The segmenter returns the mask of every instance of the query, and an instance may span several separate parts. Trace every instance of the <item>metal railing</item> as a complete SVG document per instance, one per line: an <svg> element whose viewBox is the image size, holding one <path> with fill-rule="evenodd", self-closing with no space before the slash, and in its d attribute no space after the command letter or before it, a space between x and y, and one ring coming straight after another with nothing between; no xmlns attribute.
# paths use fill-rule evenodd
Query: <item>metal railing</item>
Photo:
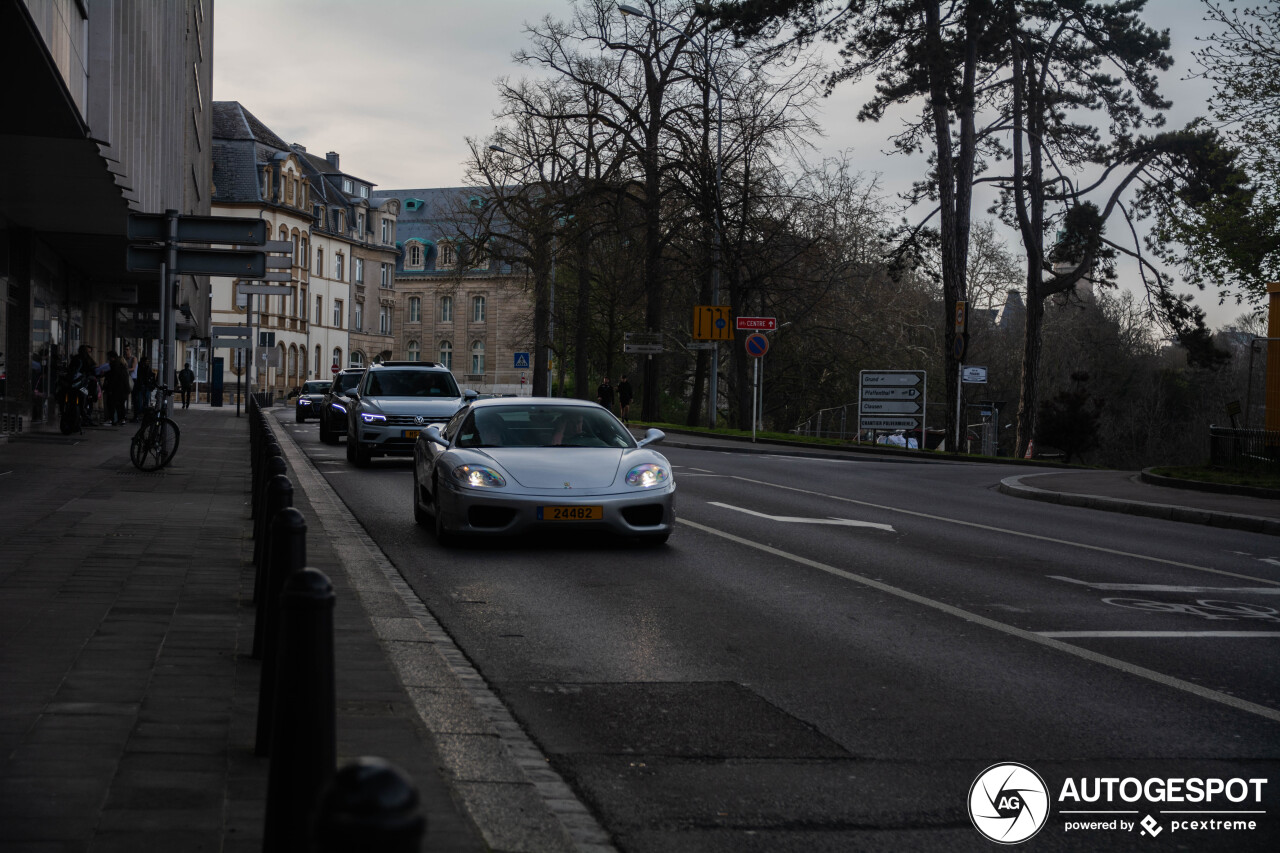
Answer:
<svg viewBox="0 0 1280 853"><path fill-rule="evenodd" d="M792 432L797 435L845 440L856 437L858 422L857 403L852 403L820 410L798 425Z"/></svg>
<svg viewBox="0 0 1280 853"><path fill-rule="evenodd" d="M1239 429L1226 427L1210 426L1210 465L1216 467L1257 470L1267 468L1274 469L1280 466L1280 431L1260 429Z"/></svg>

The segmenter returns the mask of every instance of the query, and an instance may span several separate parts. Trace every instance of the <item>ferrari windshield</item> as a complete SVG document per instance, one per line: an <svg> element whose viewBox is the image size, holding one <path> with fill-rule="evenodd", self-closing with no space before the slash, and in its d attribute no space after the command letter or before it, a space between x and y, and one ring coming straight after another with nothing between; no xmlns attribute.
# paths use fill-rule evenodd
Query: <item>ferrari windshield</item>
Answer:
<svg viewBox="0 0 1280 853"><path fill-rule="evenodd" d="M602 409L583 406L529 405L477 407L463 420L456 442L458 447L596 447L631 448L636 446L634 439L618 420Z"/></svg>

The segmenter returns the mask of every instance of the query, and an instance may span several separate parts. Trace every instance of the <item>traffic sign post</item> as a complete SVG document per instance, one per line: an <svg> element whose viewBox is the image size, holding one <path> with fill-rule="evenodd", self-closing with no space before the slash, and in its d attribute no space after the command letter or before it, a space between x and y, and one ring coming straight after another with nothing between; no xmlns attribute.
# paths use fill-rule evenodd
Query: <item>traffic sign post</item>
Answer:
<svg viewBox="0 0 1280 853"><path fill-rule="evenodd" d="M736 321L736 327L738 330L751 331L775 331L777 328L777 322L775 317L738 317Z"/></svg>
<svg viewBox="0 0 1280 853"><path fill-rule="evenodd" d="M860 372L858 427L859 439L864 430L879 431L920 430L921 447L926 447L927 427L927 373L922 370L865 370Z"/></svg>
<svg viewBox="0 0 1280 853"><path fill-rule="evenodd" d="M731 324L731 310L730 306L700 305L694 307L693 324L691 338L696 341L711 341L732 340L734 336Z"/></svg>

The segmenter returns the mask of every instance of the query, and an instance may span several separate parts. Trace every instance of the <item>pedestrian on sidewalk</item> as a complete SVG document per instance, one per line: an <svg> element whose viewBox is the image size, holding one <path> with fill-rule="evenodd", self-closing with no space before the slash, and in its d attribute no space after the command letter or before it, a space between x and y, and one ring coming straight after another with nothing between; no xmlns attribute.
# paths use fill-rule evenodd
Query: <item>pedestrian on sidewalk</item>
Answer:
<svg viewBox="0 0 1280 853"><path fill-rule="evenodd" d="M620 417L624 423L628 422L629 416L629 407L633 398L633 390L627 374L623 374L620 379L617 390L619 405Z"/></svg>
<svg viewBox="0 0 1280 853"><path fill-rule="evenodd" d="M133 353L130 344L126 343L123 347L123 353L122 357L126 367L128 379L126 395L124 403L127 409L131 407L129 397L133 394L137 378L138 358ZM133 406L134 410L136 416L136 406Z"/></svg>
<svg viewBox="0 0 1280 853"><path fill-rule="evenodd" d="M139 422L142 410L149 405L150 393L155 385L155 374L151 368L149 356L144 355L139 358L137 369L137 375L133 387L133 399L134 405L133 422Z"/></svg>
<svg viewBox="0 0 1280 853"><path fill-rule="evenodd" d="M182 409L190 408L192 388L195 381L195 375L189 364L185 364L183 369L179 372L178 378L181 391Z"/></svg>
<svg viewBox="0 0 1280 853"><path fill-rule="evenodd" d="M125 408L129 393L129 372L125 361L116 351L108 352L108 367L105 382L105 393L107 410L113 426L119 426L124 422L126 415Z"/></svg>
<svg viewBox="0 0 1280 853"><path fill-rule="evenodd" d="M614 399L614 389L606 375L598 387L596 400L599 404L612 411Z"/></svg>

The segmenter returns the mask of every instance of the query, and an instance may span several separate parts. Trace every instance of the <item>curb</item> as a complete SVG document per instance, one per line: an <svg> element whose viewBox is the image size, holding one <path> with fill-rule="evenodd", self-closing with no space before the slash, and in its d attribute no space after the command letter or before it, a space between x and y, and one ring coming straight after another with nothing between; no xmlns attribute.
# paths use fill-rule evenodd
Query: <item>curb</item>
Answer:
<svg viewBox="0 0 1280 853"><path fill-rule="evenodd" d="M1234 529L1280 537L1280 521L1262 517L1136 501L1092 495L1065 493L1040 489L1022 483L1022 481L1043 474L1024 474L1002 479L997 488L1001 493L1016 497L1051 503L1123 513L1179 522L1200 524L1222 528Z"/></svg>
<svg viewBox="0 0 1280 853"><path fill-rule="evenodd" d="M1211 483L1183 479L1155 474L1152 468L1141 470L1139 477L1142 481L1152 485L1214 493L1276 500L1280 500L1280 489Z"/></svg>

